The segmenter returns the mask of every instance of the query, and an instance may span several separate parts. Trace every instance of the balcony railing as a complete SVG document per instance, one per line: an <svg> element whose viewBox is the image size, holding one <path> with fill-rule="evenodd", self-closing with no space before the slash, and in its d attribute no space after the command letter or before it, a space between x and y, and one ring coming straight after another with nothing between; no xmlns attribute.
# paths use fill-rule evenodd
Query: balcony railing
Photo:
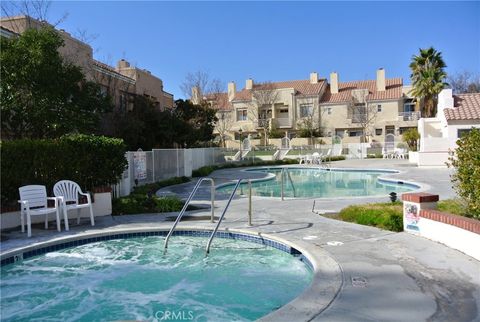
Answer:
<svg viewBox="0 0 480 322"><path fill-rule="evenodd" d="M270 121L274 123L274 125L278 128L288 128L292 127L292 121L288 118L272 118L270 119L258 119L256 122L256 127L259 128L268 128L269 126Z"/></svg>
<svg viewBox="0 0 480 322"><path fill-rule="evenodd" d="M275 118L274 121L276 122L276 126L279 128L287 128L292 127L292 123L290 119L288 118Z"/></svg>
<svg viewBox="0 0 480 322"><path fill-rule="evenodd" d="M400 112L398 118L401 121L416 121L421 117L420 112Z"/></svg>

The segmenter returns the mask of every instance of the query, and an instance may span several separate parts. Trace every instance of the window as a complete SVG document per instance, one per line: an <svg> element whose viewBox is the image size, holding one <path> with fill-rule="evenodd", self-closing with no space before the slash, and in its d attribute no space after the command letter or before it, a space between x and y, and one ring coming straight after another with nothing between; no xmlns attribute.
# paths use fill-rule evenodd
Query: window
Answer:
<svg viewBox="0 0 480 322"><path fill-rule="evenodd" d="M415 102L411 99L406 99L404 103L404 107L403 109L404 113L410 113L415 111Z"/></svg>
<svg viewBox="0 0 480 322"><path fill-rule="evenodd" d="M332 108L330 107L325 107L324 110L328 115L331 115L332 111Z"/></svg>
<svg viewBox="0 0 480 322"><path fill-rule="evenodd" d="M470 129L458 129L457 132L457 138L461 138L467 135L468 135L468 133L472 130Z"/></svg>
<svg viewBox="0 0 480 322"><path fill-rule="evenodd" d="M120 111L125 112L127 111L128 105L128 94L124 92L120 92L119 99L119 105Z"/></svg>
<svg viewBox="0 0 480 322"><path fill-rule="evenodd" d="M395 126L387 126L385 127L386 131L386 135L391 134L393 134L394 136L395 132Z"/></svg>
<svg viewBox="0 0 480 322"><path fill-rule="evenodd" d="M309 103L305 104L300 104L300 117L307 117L312 115L313 111L313 104Z"/></svg>
<svg viewBox="0 0 480 322"><path fill-rule="evenodd" d="M285 113L288 114L288 109L281 109L277 112L281 113Z"/></svg>
<svg viewBox="0 0 480 322"><path fill-rule="evenodd" d="M382 135L382 128L379 128L375 129L375 135L379 136Z"/></svg>
<svg viewBox="0 0 480 322"><path fill-rule="evenodd" d="M380 105L377 105L377 112L382 112L382 105L378 104Z"/></svg>
<svg viewBox="0 0 480 322"><path fill-rule="evenodd" d="M247 119L247 110L245 109L240 109L242 110L237 110L237 121L246 121Z"/></svg>
<svg viewBox="0 0 480 322"><path fill-rule="evenodd" d="M350 130L349 132L349 136L352 137L361 136L363 135L363 131L361 130Z"/></svg>
<svg viewBox="0 0 480 322"><path fill-rule="evenodd" d="M108 92L108 87L103 85L100 85L100 94L102 97L106 97L108 95L109 91Z"/></svg>
<svg viewBox="0 0 480 322"><path fill-rule="evenodd" d="M413 129L418 129L415 127L400 127L399 130L399 134L402 134L408 130Z"/></svg>

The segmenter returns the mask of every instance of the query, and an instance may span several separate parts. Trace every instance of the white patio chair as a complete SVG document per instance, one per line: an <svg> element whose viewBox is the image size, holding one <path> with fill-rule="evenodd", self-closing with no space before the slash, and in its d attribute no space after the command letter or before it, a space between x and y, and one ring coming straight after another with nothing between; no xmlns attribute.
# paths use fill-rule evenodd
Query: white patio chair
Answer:
<svg viewBox="0 0 480 322"><path fill-rule="evenodd" d="M382 155L383 159L393 159L395 155L395 152L394 151L390 151L385 148L382 151Z"/></svg>
<svg viewBox="0 0 480 322"><path fill-rule="evenodd" d="M65 224L65 228L68 232L69 228L68 215L68 210L77 209L77 224L81 223L80 222L80 213L82 208L89 208L91 225L93 226L95 225L90 195L87 193L83 193L79 185L73 181L67 180L63 180L58 182L54 185L53 191L55 196L61 198L61 202L64 218ZM88 202L84 204L80 204L79 201L80 196L86 196Z"/></svg>
<svg viewBox="0 0 480 322"><path fill-rule="evenodd" d="M305 158L305 164L312 164L313 162L313 156L311 154L307 154Z"/></svg>
<svg viewBox="0 0 480 322"><path fill-rule="evenodd" d="M314 152L312 155L312 163L316 164L320 164L322 160L322 155L317 152Z"/></svg>
<svg viewBox="0 0 480 322"><path fill-rule="evenodd" d="M304 155L300 155L299 158L299 164L303 164L301 163L305 164L306 162L306 156Z"/></svg>
<svg viewBox="0 0 480 322"><path fill-rule="evenodd" d="M41 185L29 185L27 186L23 186L19 188L19 192L20 198L19 202L21 206L21 231L24 232L25 221L24 216L26 216L27 222L27 233L28 237L31 237L31 217L34 216L45 215L45 229L48 229L48 216L51 212L56 214L57 230L61 231L59 212L59 202L58 198L52 197L47 197L46 187ZM54 208L48 208L48 200L54 200Z"/></svg>

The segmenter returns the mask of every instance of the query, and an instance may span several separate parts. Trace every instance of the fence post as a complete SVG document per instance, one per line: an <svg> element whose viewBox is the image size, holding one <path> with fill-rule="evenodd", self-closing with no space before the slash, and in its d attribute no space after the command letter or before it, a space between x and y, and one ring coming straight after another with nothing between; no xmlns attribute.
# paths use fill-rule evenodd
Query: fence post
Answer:
<svg viewBox="0 0 480 322"><path fill-rule="evenodd" d="M285 168L282 168L281 175L281 199L283 202L284 198L284 173Z"/></svg>
<svg viewBox="0 0 480 322"><path fill-rule="evenodd" d="M249 204L248 211L248 226L252 226L252 185L251 180L248 180L249 190L249 195L248 200Z"/></svg>
<svg viewBox="0 0 480 322"><path fill-rule="evenodd" d="M211 223L214 223L214 209L215 191L215 186L213 181L212 180L211 191Z"/></svg>

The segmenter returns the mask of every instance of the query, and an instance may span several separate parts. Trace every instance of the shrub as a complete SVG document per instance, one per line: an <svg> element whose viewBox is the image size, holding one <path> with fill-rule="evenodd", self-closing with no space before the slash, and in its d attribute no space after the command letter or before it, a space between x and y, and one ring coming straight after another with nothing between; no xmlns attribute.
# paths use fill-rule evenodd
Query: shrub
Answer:
<svg viewBox="0 0 480 322"><path fill-rule="evenodd" d="M456 215L465 216L466 216L467 210L467 206L464 200L462 199L445 199L447 200L442 200L437 203L437 209L440 211L445 212Z"/></svg>
<svg viewBox="0 0 480 322"><path fill-rule="evenodd" d="M153 183L140 186L136 187L134 187L133 192L130 194L139 194L146 195L150 193L150 194L154 194L160 189L167 186L179 184L188 182L191 180L190 179L184 176L182 177L173 177L168 179Z"/></svg>
<svg viewBox="0 0 480 322"><path fill-rule="evenodd" d="M403 133L402 136L403 141L406 143L411 151L417 151L417 143L420 138L420 135L416 128L411 128Z"/></svg>
<svg viewBox="0 0 480 322"><path fill-rule="evenodd" d="M64 136L57 139L21 140L7 141L1 142L1 153L2 157L1 168L1 201L3 206L14 205L18 199L18 187L25 185L36 184L45 185L50 192L57 181L65 179L77 182L84 190L88 191L95 187L115 184L120 178L127 164L124 154L125 146L122 140L100 136L75 134Z"/></svg>
<svg viewBox="0 0 480 322"><path fill-rule="evenodd" d="M146 195L134 194L126 197L116 198L112 200L112 214L116 215L137 214L148 213L175 212L181 210L184 204L178 197L158 197L154 196L150 197Z"/></svg>
<svg viewBox="0 0 480 322"><path fill-rule="evenodd" d="M341 219L345 221L354 222L359 224L373 226L398 232L403 230L403 216L401 203L397 202L395 203L382 203L362 205L355 205L344 208L339 214Z"/></svg>
<svg viewBox="0 0 480 322"><path fill-rule="evenodd" d="M480 143L480 129L473 128L467 135L456 141L458 146L455 151L455 155L449 158L450 161L449 166L453 166L456 170L452 177L452 181L459 196L465 200L467 207L467 216L476 218L480 218Z"/></svg>

